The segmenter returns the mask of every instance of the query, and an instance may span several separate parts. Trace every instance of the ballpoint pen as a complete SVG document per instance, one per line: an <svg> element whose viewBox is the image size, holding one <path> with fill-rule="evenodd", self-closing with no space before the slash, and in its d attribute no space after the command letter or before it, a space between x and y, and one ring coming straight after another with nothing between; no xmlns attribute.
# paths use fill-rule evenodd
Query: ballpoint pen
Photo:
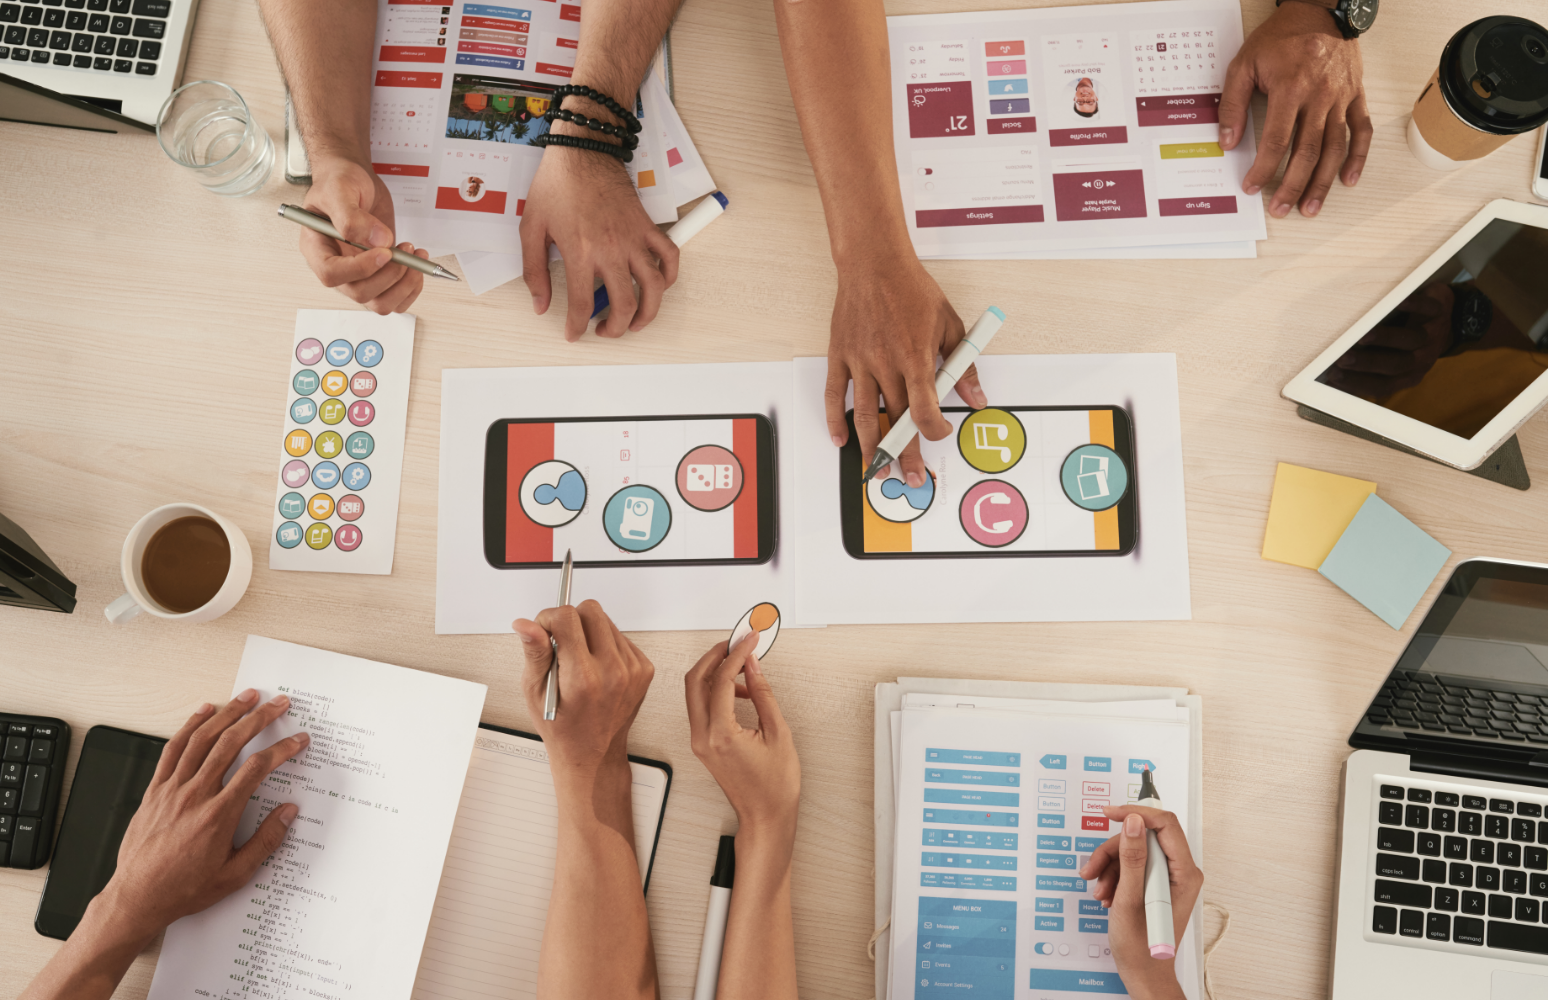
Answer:
<svg viewBox="0 0 1548 1000"><path fill-rule="evenodd" d="M365 251L376 249L345 239L329 221L294 205L282 204L277 212L280 217L301 225L328 237ZM457 275L439 265L410 253L390 247L394 262L429 275L456 281L461 280Z"/></svg>
<svg viewBox="0 0 1548 1000"><path fill-rule="evenodd" d="M557 640L550 636L552 657L546 681L544 705L544 721L553 721L556 717L559 696L557 675L558 659L559 654ZM558 602L557 606L562 607L569 605L573 572L572 552L568 549L562 568Z"/></svg>
<svg viewBox="0 0 1548 1000"><path fill-rule="evenodd" d="M1168 861L1160 848L1155 832L1147 827L1146 831L1147 845L1144 885L1144 901L1149 949L1153 958L1170 959L1175 957L1175 940ZM1148 767L1142 771L1142 780L1137 805L1160 809L1162 804Z"/></svg>

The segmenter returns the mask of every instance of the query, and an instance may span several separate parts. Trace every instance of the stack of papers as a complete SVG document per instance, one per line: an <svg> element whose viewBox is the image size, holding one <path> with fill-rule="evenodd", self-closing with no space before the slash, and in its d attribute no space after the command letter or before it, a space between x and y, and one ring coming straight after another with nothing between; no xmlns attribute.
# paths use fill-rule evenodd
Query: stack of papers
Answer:
<svg viewBox="0 0 1548 1000"><path fill-rule="evenodd" d="M892 1000L930 1000L945 996L1074 993L1126 994L1108 943L1108 914L1078 874L1092 852L1118 830L1102 808L1137 800L1141 770L1150 768L1166 807L1181 818L1197 863L1202 858L1201 700L1180 689L903 679L876 689L876 804L877 922L890 928L877 938L877 997ZM1199 1000L1202 947L1196 914L1178 949L1177 974L1186 996Z"/></svg>

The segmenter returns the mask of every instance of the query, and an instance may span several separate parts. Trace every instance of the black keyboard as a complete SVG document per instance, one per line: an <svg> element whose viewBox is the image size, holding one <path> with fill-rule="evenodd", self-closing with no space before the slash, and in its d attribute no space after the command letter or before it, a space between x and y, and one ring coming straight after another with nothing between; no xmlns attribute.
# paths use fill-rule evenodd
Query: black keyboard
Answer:
<svg viewBox="0 0 1548 1000"><path fill-rule="evenodd" d="M1407 671L1393 671L1369 708L1367 719L1373 725L1392 726L1413 731L1515 744L1548 746L1548 702L1538 695L1443 683L1433 675Z"/></svg>
<svg viewBox="0 0 1548 1000"><path fill-rule="evenodd" d="M0 0L0 60L27 62L98 71L147 76L156 75L173 0Z"/></svg>
<svg viewBox="0 0 1548 1000"><path fill-rule="evenodd" d="M1499 790L1421 787L1410 778L1400 783L1380 783L1371 930L1375 934L1548 956L1548 820L1543 815L1548 796L1529 799L1519 793L1503 799Z"/></svg>
<svg viewBox="0 0 1548 1000"><path fill-rule="evenodd" d="M70 737L70 727L59 719L0 714L0 866L33 870L41 866L49 859Z"/></svg>

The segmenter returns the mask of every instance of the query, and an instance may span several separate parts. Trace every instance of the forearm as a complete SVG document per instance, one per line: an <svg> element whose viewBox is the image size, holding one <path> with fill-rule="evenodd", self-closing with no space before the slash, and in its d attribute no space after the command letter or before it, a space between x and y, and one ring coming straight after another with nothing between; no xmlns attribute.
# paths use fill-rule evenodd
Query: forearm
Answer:
<svg viewBox="0 0 1548 1000"><path fill-rule="evenodd" d="M588 1000L595 997L652 998L657 996L656 970L647 913L634 846L630 772L626 758L621 751L594 773L586 774L555 764L559 818L555 873L541 950L538 993L547 1000Z"/></svg>
<svg viewBox="0 0 1548 1000"><path fill-rule="evenodd" d="M264 21L289 89L307 151L314 164L332 157L344 158L369 168L372 51L375 41L377 6L376 0L258 0Z"/></svg>
<svg viewBox="0 0 1548 1000"><path fill-rule="evenodd" d="M904 255L914 257L904 218L893 146L888 37L882 0L773 0L786 72L808 155L814 170L829 231L832 255L839 269Z"/></svg>
<svg viewBox="0 0 1548 1000"><path fill-rule="evenodd" d="M574 84L590 87L613 99L632 112L639 89L681 0L588 0L581 23L576 62L571 79ZM564 105L567 109L615 124L622 124L621 120L604 106L583 97L571 97ZM607 142L617 141L585 127L556 121L552 126L555 133L583 136Z"/></svg>
<svg viewBox="0 0 1548 1000"><path fill-rule="evenodd" d="M135 957L147 947L157 931L130 928L127 922L113 916L110 887L90 903L80 924L30 985L21 994L19 1000L105 1000L111 996Z"/></svg>
<svg viewBox="0 0 1548 1000"><path fill-rule="evenodd" d="M716 1000L794 1000L798 996L790 882L794 832L793 823L788 831L739 830L736 840L736 867Z"/></svg>

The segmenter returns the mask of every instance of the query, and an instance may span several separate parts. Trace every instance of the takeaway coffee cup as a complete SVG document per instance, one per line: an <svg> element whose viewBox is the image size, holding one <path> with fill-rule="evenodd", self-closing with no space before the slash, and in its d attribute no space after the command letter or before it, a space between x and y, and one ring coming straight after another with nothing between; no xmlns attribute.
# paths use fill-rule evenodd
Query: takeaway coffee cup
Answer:
<svg viewBox="0 0 1548 1000"><path fill-rule="evenodd" d="M1452 170L1487 155L1517 135L1537 129L1548 121L1548 29L1522 17L1492 15L1465 26L1450 39L1443 51L1439 65L1414 106L1407 134L1410 149L1422 163L1437 170Z"/></svg>

